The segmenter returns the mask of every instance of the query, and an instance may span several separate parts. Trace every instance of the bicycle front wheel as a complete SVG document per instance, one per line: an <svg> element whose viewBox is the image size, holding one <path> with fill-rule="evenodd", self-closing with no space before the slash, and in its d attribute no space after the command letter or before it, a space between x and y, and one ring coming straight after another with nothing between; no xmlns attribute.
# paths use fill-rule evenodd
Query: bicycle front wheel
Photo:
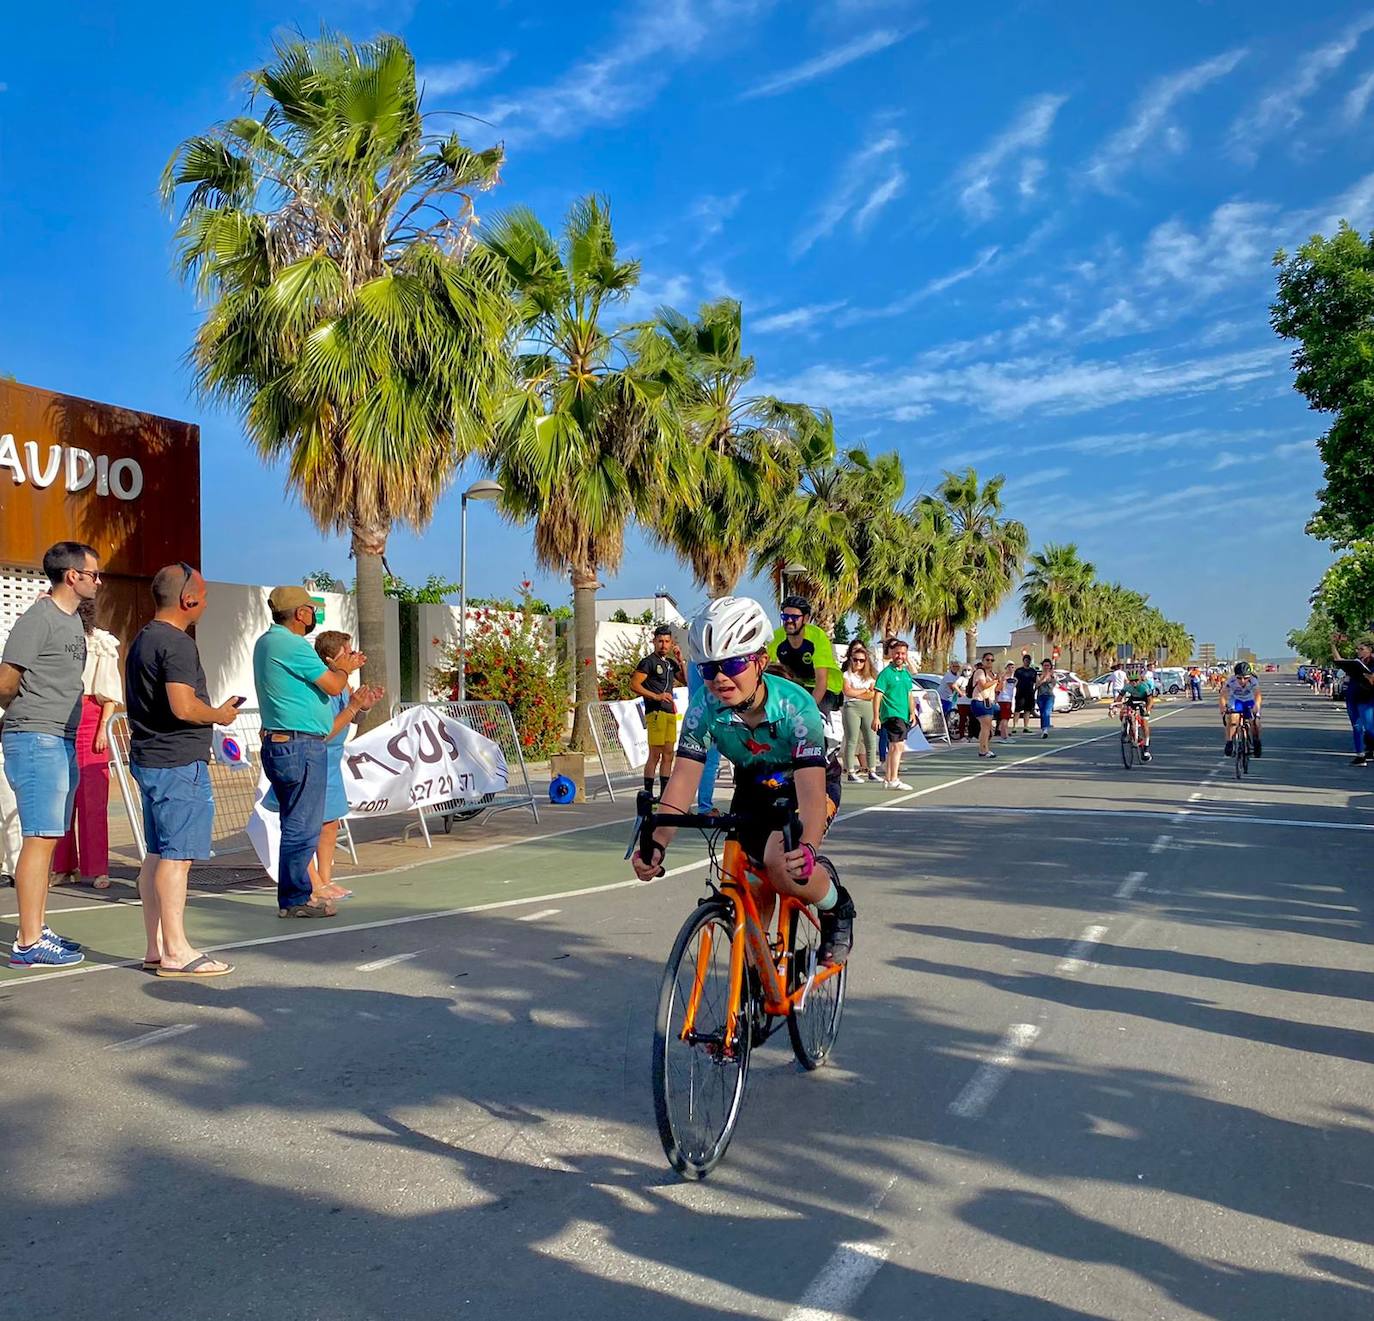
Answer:
<svg viewBox="0 0 1374 1321"><path fill-rule="evenodd" d="M1132 725L1129 721L1123 723L1121 737L1121 757L1125 768L1129 770L1133 764L1135 756L1136 741Z"/></svg>
<svg viewBox="0 0 1374 1321"><path fill-rule="evenodd" d="M847 964L836 974L811 988L804 1005L789 1012L786 1023L796 1059L808 1071L818 1068L827 1059L837 1038L844 1005L848 970ZM787 935L787 947L790 952L787 988L790 993L800 989L818 966L817 959L820 941L820 932L810 909L802 910L793 909L790 914ZM822 855L816 858L816 868L823 868L838 889L838 874L829 859Z"/></svg>
<svg viewBox="0 0 1374 1321"><path fill-rule="evenodd" d="M712 900L699 905L680 930L665 968L655 1025L652 1066L655 1113L664 1150L673 1169L688 1179L704 1179L724 1155L735 1130L745 1093L751 1041L749 1005L737 1004L733 1031L726 1030L730 1001L729 971L733 933L733 907L725 900Z"/></svg>
<svg viewBox="0 0 1374 1321"><path fill-rule="evenodd" d="M1250 750L1249 731L1243 723L1236 741L1235 770L1237 779L1241 779L1244 775L1248 774Z"/></svg>

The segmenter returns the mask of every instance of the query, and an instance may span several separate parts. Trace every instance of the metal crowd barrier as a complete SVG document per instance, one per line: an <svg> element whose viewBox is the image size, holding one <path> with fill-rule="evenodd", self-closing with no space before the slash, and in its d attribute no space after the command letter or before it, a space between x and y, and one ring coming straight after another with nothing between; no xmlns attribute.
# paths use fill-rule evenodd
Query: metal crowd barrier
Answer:
<svg viewBox="0 0 1374 1321"><path fill-rule="evenodd" d="M600 773L611 801L617 801L611 774L627 776L642 773L642 767L631 766L621 744L617 722L608 702L598 701L589 705L588 713L597 759L601 769ZM587 793L591 796L591 788L587 785Z"/></svg>
<svg viewBox="0 0 1374 1321"><path fill-rule="evenodd" d="M393 714L416 707L424 707L456 720L499 746L507 764L508 786L502 791L483 795L476 799L455 799L417 809L420 827L428 843L429 833L426 815L441 817L446 833L454 821L514 808L529 808L537 825L539 820L537 804L531 786L512 712L506 703L490 701L430 701L426 702L402 702L394 705ZM517 767L523 792L512 781Z"/></svg>
<svg viewBox="0 0 1374 1321"><path fill-rule="evenodd" d="M215 806L212 830L212 850L237 851L250 847L245 832L254 807L260 778L261 718L258 709L242 708L232 725L224 728L225 734L235 739L246 757L242 768L226 765L211 756L209 770ZM141 796L129 770L130 734L126 712L112 717L108 732L111 764L127 813L138 857L146 857ZM358 855L346 817L340 824L339 837L356 865Z"/></svg>

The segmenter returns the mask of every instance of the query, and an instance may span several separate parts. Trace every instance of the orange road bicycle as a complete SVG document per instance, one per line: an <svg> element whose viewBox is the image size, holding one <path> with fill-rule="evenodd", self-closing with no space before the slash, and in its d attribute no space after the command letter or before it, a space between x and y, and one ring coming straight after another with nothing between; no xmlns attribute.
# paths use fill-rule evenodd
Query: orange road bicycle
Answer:
<svg viewBox="0 0 1374 1321"><path fill-rule="evenodd" d="M641 793L633 847L651 859L653 830L660 825L703 830L711 852L706 895L681 928L668 959L659 996L652 1057L654 1103L660 1138L671 1166L687 1179L703 1179L719 1163L730 1143L742 1110L751 1052L785 1021L795 1057L806 1071L823 1065L837 1038L845 998L847 967L818 965L820 929L815 908L793 897L777 895L763 871L749 861L733 833L744 818L728 814L702 816L652 812L652 796ZM781 799L772 808L789 851L800 834L800 823L789 800ZM814 862L838 885L838 873L828 858L819 854ZM766 930L760 912L773 902L777 915L774 931Z"/></svg>
<svg viewBox="0 0 1374 1321"><path fill-rule="evenodd" d="M1130 770L1138 753L1143 750L1143 729L1139 712L1133 704L1119 703L1113 708L1120 711L1121 727L1121 755L1124 767Z"/></svg>

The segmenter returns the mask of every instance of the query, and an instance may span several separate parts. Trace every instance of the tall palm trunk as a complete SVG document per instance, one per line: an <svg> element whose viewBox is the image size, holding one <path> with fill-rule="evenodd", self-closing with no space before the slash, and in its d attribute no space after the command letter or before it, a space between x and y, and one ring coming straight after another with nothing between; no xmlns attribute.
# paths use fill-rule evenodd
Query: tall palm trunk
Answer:
<svg viewBox="0 0 1374 1321"><path fill-rule="evenodd" d="M965 642L966 664L973 665L978 661L978 622L976 621L965 628Z"/></svg>
<svg viewBox="0 0 1374 1321"><path fill-rule="evenodd" d="M385 622L386 600L384 588L383 559L387 542L386 526L371 526L355 522L352 527L352 547L356 568L356 605L358 621L358 636L354 645L368 657L360 676L363 683L385 688L387 684L387 659ZM361 718L360 724L363 729L371 728L387 719L391 701L379 703ZM395 700L398 694L392 694L390 699Z"/></svg>
<svg viewBox="0 0 1374 1321"><path fill-rule="evenodd" d="M584 561L571 567L571 578L573 590L574 640L574 666L576 702L570 748L575 751L592 752L595 748L590 725L590 704L597 700L596 637L597 632L596 609L596 594L599 587L595 565Z"/></svg>

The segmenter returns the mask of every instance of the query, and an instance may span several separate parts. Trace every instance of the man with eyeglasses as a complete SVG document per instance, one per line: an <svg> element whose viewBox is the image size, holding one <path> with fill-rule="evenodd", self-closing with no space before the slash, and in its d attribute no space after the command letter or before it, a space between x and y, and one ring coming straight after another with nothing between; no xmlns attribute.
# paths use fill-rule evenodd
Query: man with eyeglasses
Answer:
<svg viewBox="0 0 1374 1321"><path fill-rule="evenodd" d="M811 623L812 607L808 598L791 594L783 601L780 616L781 626L774 634L768 648L769 659L777 664L791 680L809 691L823 715L839 709L842 703L842 677L830 637L819 627Z"/></svg>
<svg viewBox="0 0 1374 1321"><path fill-rule="evenodd" d="M101 583L97 551L85 544L66 540L47 549L42 566L51 586L13 625L0 658L0 705L5 711L0 733L5 775L15 795L23 840L15 872L19 924L8 961L11 968L26 969L70 966L84 961L79 943L59 937L45 922L51 860L57 844L70 828L79 775L75 742L80 721L87 642L77 610L83 601L94 601Z"/></svg>

